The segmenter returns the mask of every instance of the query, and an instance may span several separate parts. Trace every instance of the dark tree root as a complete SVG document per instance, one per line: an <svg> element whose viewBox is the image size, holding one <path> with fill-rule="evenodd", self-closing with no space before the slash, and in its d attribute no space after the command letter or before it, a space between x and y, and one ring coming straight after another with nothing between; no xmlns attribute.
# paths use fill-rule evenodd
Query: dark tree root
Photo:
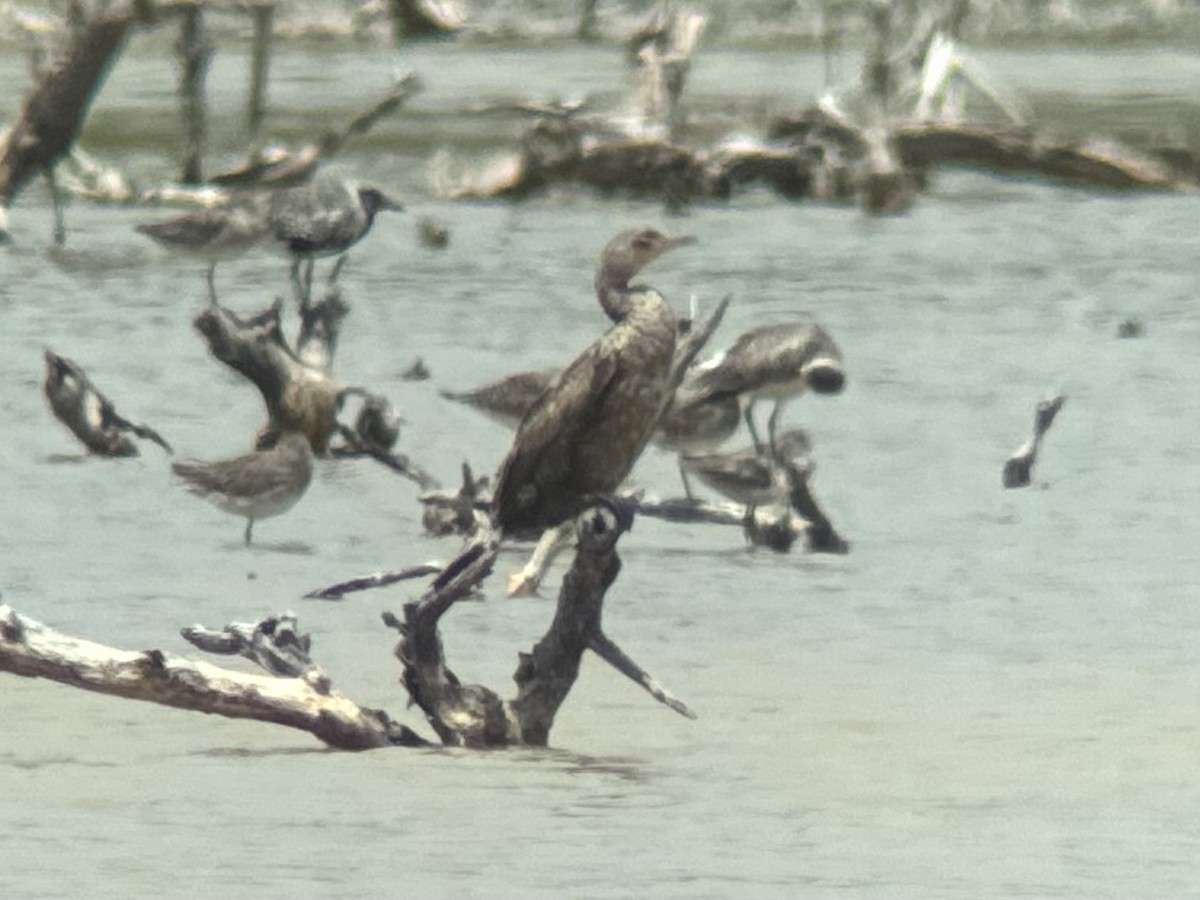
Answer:
<svg viewBox="0 0 1200 900"><path fill-rule="evenodd" d="M604 597L622 567L615 548L620 537L632 524L632 504L605 498L579 518L578 551L560 589L555 615L547 632L530 653L521 653L515 676L519 695L507 703L487 687L462 684L446 664L438 631L438 622L456 601L469 594L492 569L499 549L495 536L486 527L447 568L419 601L405 605L403 619L386 612L383 620L401 634L395 652L403 667L402 682L443 743L471 747L546 746L556 713L574 685L584 650L592 650L667 706L685 716L696 717L686 705L667 692L603 633L601 622Z"/></svg>

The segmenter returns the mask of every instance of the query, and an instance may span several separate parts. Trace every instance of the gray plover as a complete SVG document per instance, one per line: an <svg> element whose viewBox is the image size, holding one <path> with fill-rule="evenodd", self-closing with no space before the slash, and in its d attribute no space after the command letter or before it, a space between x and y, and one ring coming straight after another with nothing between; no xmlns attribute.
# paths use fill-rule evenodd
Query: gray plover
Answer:
<svg viewBox="0 0 1200 900"><path fill-rule="evenodd" d="M545 390L560 370L556 369L518 371L472 390L459 392L440 389L441 396L472 407L504 427L516 430L531 406Z"/></svg>
<svg viewBox="0 0 1200 900"><path fill-rule="evenodd" d="M687 471L682 462L682 455L698 455L711 452L727 440L736 431L741 420L739 401L736 395L714 399L698 399L678 391L674 403L662 417L652 439L655 444L663 449L676 452L679 456L679 469L686 496L693 499Z"/></svg>
<svg viewBox="0 0 1200 900"><path fill-rule="evenodd" d="M773 453L760 452L756 446L728 453L681 457L681 465L718 493L751 509L775 503L786 503L790 488L786 466L811 455L811 445L807 433L801 429L792 429L779 436Z"/></svg>
<svg viewBox="0 0 1200 900"><path fill-rule="evenodd" d="M210 302L216 304L215 270L218 263L239 257L262 243L268 236L265 197L260 195L244 194L232 199L224 205L194 210L163 221L136 225L135 230L149 237L165 248L179 254L207 262L207 282Z"/></svg>
<svg viewBox="0 0 1200 900"><path fill-rule="evenodd" d="M223 511L248 519L244 534L245 544L250 545L253 524L257 520L279 515L291 509L305 493L311 480L313 455L308 438L298 432L286 432L278 438L273 447L254 451L231 458L214 461L186 460L175 462L172 466L173 472L182 479L188 491L207 500Z"/></svg>
<svg viewBox="0 0 1200 900"><path fill-rule="evenodd" d="M806 390L821 394L837 394L844 388L845 372L840 349L825 329L813 322L765 324L742 334L727 351L699 367L694 378L698 397L709 400L737 395L745 405L744 416L756 448L765 449L753 422L753 407L758 399L773 399L775 403L768 422L768 447L774 445L778 419L787 400Z"/></svg>
<svg viewBox="0 0 1200 900"><path fill-rule="evenodd" d="M52 413L61 422L93 453L101 456L124 457L139 455L138 447L128 436L130 432L140 438L152 440L168 452L172 452L170 445L154 430L142 424L132 422L120 416L109 399L93 385L84 371L77 363L47 348L44 352L45 373L43 392Z"/></svg>
<svg viewBox="0 0 1200 900"><path fill-rule="evenodd" d="M663 297L652 288L629 282L645 265L674 248L694 242L694 237L668 238L652 229L622 231L605 246L594 280L599 303L614 324L560 373L530 408L499 471L492 503L493 522L504 532L528 532L554 526L581 512L593 498L613 492L628 474L649 439L669 395L669 378L676 342L677 318Z"/></svg>
<svg viewBox="0 0 1200 900"><path fill-rule="evenodd" d="M291 278L301 299L306 303L311 293L313 263L315 259L343 254L368 233L378 212L382 210L403 210L404 206L373 187L354 187L335 177L319 175L308 184L279 191L270 197L267 218L270 243L292 259Z"/></svg>

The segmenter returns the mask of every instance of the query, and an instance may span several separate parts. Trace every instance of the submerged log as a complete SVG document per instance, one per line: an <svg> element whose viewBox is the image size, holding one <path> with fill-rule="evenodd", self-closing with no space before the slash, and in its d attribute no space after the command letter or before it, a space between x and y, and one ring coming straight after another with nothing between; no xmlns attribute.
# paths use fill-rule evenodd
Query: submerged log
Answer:
<svg viewBox="0 0 1200 900"><path fill-rule="evenodd" d="M0 605L0 670L22 676L48 679L94 692L234 718L256 720L307 731L330 746L348 750L404 745L425 745L425 741L382 711L361 707L332 689L328 677L311 666L299 677L278 677L234 671L156 650L127 651L70 636L21 615L6 605ZM190 629L197 642L226 654L247 639L263 648L273 642L295 644L298 640L293 629L279 628L280 617L275 617L275 625L227 626L225 638L204 629ZM295 646L275 647L275 658L297 658ZM307 659L308 637L302 636L302 658Z"/></svg>
<svg viewBox="0 0 1200 900"><path fill-rule="evenodd" d="M1061 139L1026 128L994 128L956 124L906 124L895 130L895 143L904 165L919 169L949 165L978 167L999 173L1039 177L1071 185L1120 190L1178 190L1198 185L1196 181L1189 181L1167 163L1113 141Z"/></svg>

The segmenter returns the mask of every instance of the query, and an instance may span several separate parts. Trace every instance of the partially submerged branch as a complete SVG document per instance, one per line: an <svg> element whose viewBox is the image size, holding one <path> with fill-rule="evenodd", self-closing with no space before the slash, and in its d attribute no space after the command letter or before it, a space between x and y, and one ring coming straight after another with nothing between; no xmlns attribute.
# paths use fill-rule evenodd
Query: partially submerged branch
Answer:
<svg viewBox="0 0 1200 900"><path fill-rule="evenodd" d="M419 601L405 605L403 620L385 613L385 622L401 634L395 651L403 666L402 682L444 743L475 747L517 745L545 746L557 712L576 680L583 651L591 649L675 711L694 718L688 707L659 686L655 680L626 656L601 630L603 600L621 568L615 544L632 522L632 508L618 502L599 506L580 516L578 530L579 550L559 592L555 616L547 632L529 654L522 654L514 678L518 685L518 698L506 703L486 687L462 684L447 666L438 632L438 622L454 603L474 590L492 569L499 546L485 527L455 562L450 564Z"/></svg>
<svg viewBox="0 0 1200 900"><path fill-rule="evenodd" d="M127 651L69 636L21 615L6 605L0 605L0 669L20 676L47 679L94 692L234 718L263 721L307 731L332 747L350 750L425 743L414 732L390 719L383 711L363 708L330 689L327 678L281 678L233 671L155 650Z"/></svg>
<svg viewBox="0 0 1200 900"><path fill-rule="evenodd" d="M172 453L172 447L155 430L143 424L133 422L121 416L107 397L94 386L82 368L71 360L48 349L44 353L45 364L44 395L53 414L93 453L103 456L125 457L138 455L138 449L128 434L155 442L168 453Z"/></svg>

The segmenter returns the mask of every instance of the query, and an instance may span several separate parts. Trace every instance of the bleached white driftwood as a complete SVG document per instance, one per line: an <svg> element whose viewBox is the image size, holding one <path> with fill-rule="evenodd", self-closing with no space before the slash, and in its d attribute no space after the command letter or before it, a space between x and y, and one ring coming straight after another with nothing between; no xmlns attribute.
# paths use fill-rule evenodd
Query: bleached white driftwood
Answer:
<svg viewBox="0 0 1200 900"><path fill-rule="evenodd" d="M259 720L307 731L330 746L351 750L425 743L420 737L379 710L364 708L331 689L329 679L313 667L305 677L285 678L228 670L203 661L184 658L158 650L128 651L65 634L20 614L7 605L0 605L0 670L27 677L44 678L94 692L235 718Z"/></svg>

